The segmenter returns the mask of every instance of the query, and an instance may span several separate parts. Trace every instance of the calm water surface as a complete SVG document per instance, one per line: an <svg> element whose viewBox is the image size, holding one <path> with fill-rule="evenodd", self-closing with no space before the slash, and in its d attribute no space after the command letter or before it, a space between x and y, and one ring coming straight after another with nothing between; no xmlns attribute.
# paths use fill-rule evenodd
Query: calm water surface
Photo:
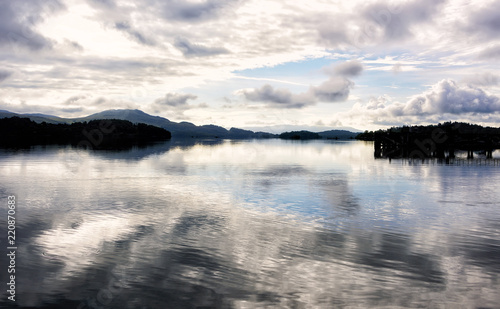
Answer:
<svg viewBox="0 0 500 309"><path fill-rule="evenodd" d="M373 145L368 143L323 141L297 142L276 140L180 142L176 140L146 148L118 151L85 152L65 147L39 147L28 150L0 150L0 220L1 228L0 251L6 253L7 196L16 194L17 204L16 306L27 308L365 308L500 308L500 166L452 166L373 159ZM0 281L6 289L8 256L0 254ZM0 307L15 307L3 291Z"/></svg>

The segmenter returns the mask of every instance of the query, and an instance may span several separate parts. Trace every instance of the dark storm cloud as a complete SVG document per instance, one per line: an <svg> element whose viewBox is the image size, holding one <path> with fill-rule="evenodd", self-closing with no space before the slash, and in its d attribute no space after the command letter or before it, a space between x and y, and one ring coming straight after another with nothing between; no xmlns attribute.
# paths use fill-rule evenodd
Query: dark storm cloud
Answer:
<svg viewBox="0 0 500 309"><path fill-rule="evenodd" d="M179 37L175 39L174 46L180 50L186 57L204 57L216 55L229 53L229 51L222 47L208 47L203 45L191 43L188 39Z"/></svg>
<svg viewBox="0 0 500 309"><path fill-rule="evenodd" d="M30 50L35 51L51 46L52 42L40 34L36 30L36 25L40 23L49 15L59 11L64 8L63 4L57 0L30 0L16 1L0 0L0 44L9 46L15 49L20 47L27 48Z"/></svg>
<svg viewBox="0 0 500 309"><path fill-rule="evenodd" d="M175 93L168 93L162 98L156 99L155 102L156 104L163 105L171 106L173 107L186 106L188 100L193 100L198 99L196 95L189 94Z"/></svg>

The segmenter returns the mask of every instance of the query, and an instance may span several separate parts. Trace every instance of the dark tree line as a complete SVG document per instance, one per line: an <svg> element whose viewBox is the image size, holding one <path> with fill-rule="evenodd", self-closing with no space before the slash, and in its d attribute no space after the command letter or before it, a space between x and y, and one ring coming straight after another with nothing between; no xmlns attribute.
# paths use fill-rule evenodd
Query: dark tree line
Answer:
<svg viewBox="0 0 500 309"><path fill-rule="evenodd" d="M312 132L303 130L304 131L299 131L285 132L280 134L279 137L281 139L303 140L317 139L321 139L322 137L317 133Z"/></svg>
<svg viewBox="0 0 500 309"><path fill-rule="evenodd" d="M78 122L70 124L50 124L45 122L37 123L27 118L12 117L8 118L0 119L0 146L7 147L26 147L34 145L61 144L68 144L93 149L116 149L127 148L131 146L149 143L157 141L167 140L171 138L171 133L164 129L154 126L141 123L135 124L125 120L94 120L87 122Z"/></svg>
<svg viewBox="0 0 500 309"><path fill-rule="evenodd" d="M366 131L357 135L355 139L370 141L374 141L376 136L383 134L403 134L409 132L417 134L426 135L430 136L436 129L442 130L452 135L460 136L461 135L474 135L478 136L485 135L500 135L500 128L486 127L474 124L459 122L446 122L444 123L440 123L436 125L418 126L410 126L392 127L386 130Z"/></svg>
<svg viewBox="0 0 500 309"><path fill-rule="evenodd" d="M484 127L474 124L454 122L447 122L442 124L423 126L413 126L393 127L387 130L367 131L358 135L356 138L362 140L375 141L375 157L433 157L442 158L446 157L453 158L455 150L463 150L468 151L468 157L473 157L473 151L485 151L487 157L491 157L493 150L500 148L500 128Z"/></svg>

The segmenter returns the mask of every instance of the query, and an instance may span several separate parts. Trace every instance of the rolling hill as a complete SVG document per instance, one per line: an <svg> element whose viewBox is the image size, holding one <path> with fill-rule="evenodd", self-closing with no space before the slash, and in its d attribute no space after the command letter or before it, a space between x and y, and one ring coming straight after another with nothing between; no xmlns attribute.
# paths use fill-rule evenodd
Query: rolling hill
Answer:
<svg viewBox="0 0 500 309"><path fill-rule="evenodd" d="M0 118L7 118L15 116L28 118L38 123L44 122L53 124L64 123L87 122L100 119L111 119L126 120L135 123L143 123L160 127L171 132L173 138L217 138L240 139L263 138L275 138L279 135L265 132L257 132L235 128L228 130L222 127L214 125L204 125L198 126L189 122L174 122L162 117L150 115L140 110L134 109L116 109L114 110L107 110L84 117L74 118L63 118L55 116L42 114L18 114L3 110L0 110ZM323 138L331 138L348 139L358 134L349 131L341 130L331 130L317 133Z"/></svg>

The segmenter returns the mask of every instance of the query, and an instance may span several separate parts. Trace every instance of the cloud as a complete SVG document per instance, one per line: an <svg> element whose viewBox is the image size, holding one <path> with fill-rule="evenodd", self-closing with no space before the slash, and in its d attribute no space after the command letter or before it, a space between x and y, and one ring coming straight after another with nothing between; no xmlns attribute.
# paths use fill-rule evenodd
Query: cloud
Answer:
<svg viewBox="0 0 500 309"><path fill-rule="evenodd" d="M488 95L485 91L480 88L469 85L465 86L461 86L452 80L442 80L435 85L428 91L414 97L399 111L406 115L418 115L441 114L445 113L454 114L477 113L494 113L500 111L500 101L498 97L492 95Z"/></svg>
<svg viewBox="0 0 500 309"><path fill-rule="evenodd" d="M189 94L175 93L168 93L164 96L166 97L160 98L155 100L155 103L163 106L180 107L187 106L188 104L187 105L188 100L193 100L198 99L196 95Z"/></svg>
<svg viewBox="0 0 500 309"><path fill-rule="evenodd" d="M297 94L293 94L287 89L276 89L270 85L266 84L260 88L243 90L242 92L246 99L250 101L259 102L264 102L268 103L273 107L296 108L301 108L307 105L311 105L316 103L313 97L311 97L309 93Z"/></svg>
<svg viewBox="0 0 500 309"><path fill-rule="evenodd" d="M0 69L0 83L7 79L9 77L13 74L13 72L5 70Z"/></svg>
<svg viewBox="0 0 500 309"><path fill-rule="evenodd" d="M421 23L431 20L436 14L440 12L440 5L446 2L443 0L415 0L410 2L401 3L396 6L392 5L388 2L380 2L368 5L363 11L363 15L366 20L371 21L378 28L382 30L381 34L384 41L405 40L413 37L412 27ZM375 29L373 29L374 33L370 32L369 28L365 28L365 34L376 36Z"/></svg>
<svg viewBox="0 0 500 309"><path fill-rule="evenodd" d="M84 51L84 49L82 45L81 45L77 42L65 39L63 44L65 47L69 47L69 49L73 51L77 51L79 52Z"/></svg>
<svg viewBox="0 0 500 309"><path fill-rule="evenodd" d="M500 80L499 76L493 74L489 72L485 72L487 73L477 74L464 78L462 81L468 84L473 85L485 87L491 86L495 86L499 84Z"/></svg>
<svg viewBox="0 0 500 309"><path fill-rule="evenodd" d="M402 110L405 113L411 115L427 114L446 113L454 114L477 113L492 113L500 111L500 101L498 97L492 95L488 95L485 91L478 87L469 85L465 86L461 86L452 80L442 80L435 85L428 91L411 99Z"/></svg>
<svg viewBox="0 0 500 309"><path fill-rule="evenodd" d="M345 101L348 97L351 89L354 85L354 83L346 78L333 77L328 80L324 82L320 85L316 87L311 87L310 90L313 94L316 99L323 102L334 102Z"/></svg>
<svg viewBox="0 0 500 309"><path fill-rule="evenodd" d="M338 76L336 75L347 77L352 77L359 76L363 70L363 65L360 61L356 60L350 60L352 61L348 61L338 64L334 64L326 67L322 70L327 74L333 76Z"/></svg>
<svg viewBox="0 0 500 309"><path fill-rule="evenodd" d="M319 120L315 122L314 125L317 126L321 126L321 127L325 126L324 122L321 120Z"/></svg>
<svg viewBox="0 0 500 309"><path fill-rule="evenodd" d="M460 119L469 119L490 118L494 115L500 116L500 97L486 93L484 90L476 86L459 84L452 80L444 79L434 85L428 90L420 94L414 96L405 103L393 102L390 97L384 96L373 98L366 104L355 104L351 110L342 116L347 119L362 118L364 123L370 122L375 124L390 125L400 125L406 123L419 123L434 122L443 120Z"/></svg>
<svg viewBox="0 0 500 309"><path fill-rule="evenodd" d="M319 102L334 102L345 101L348 97L351 89L354 85L354 83L346 78L338 77L332 77L318 86L311 86L307 92L295 94L286 89L276 89L270 85L266 84L260 88L252 89L246 89L239 92L244 95L247 100L257 102L263 102L268 103L270 107L287 108L302 108L308 106L314 105Z"/></svg>
<svg viewBox="0 0 500 309"><path fill-rule="evenodd" d="M205 102L198 104L189 104L188 102L191 100L196 100L198 96L192 94L182 93L167 93L164 97L156 99L148 108L151 112L156 114L161 113L167 111L169 112L169 117L174 117L181 120L188 120L189 116L185 115L184 112L195 109L204 109L210 106Z"/></svg>
<svg viewBox="0 0 500 309"><path fill-rule="evenodd" d="M73 107L69 108L60 108L59 110L60 112L73 114L74 113L80 113L84 111L85 109L82 107Z"/></svg>
<svg viewBox="0 0 500 309"><path fill-rule="evenodd" d="M106 27L109 27L117 30L123 33L129 38L142 45L151 46L156 46L158 42L138 29L137 24L145 25L143 24L145 23L137 22L137 10L135 13L129 6L125 5L120 6L114 0L87 0L87 3L98 12L97 17L98 21ZM142 8L143 2L135 4L141 12L147 8ZM149 20L152 16L141 16L142 19L146 18Z"/></svg>
<svg viewBox="0 0 500 309"><path fill-rule="evenodd" d="M319 102L338 102L347 100L351 90L355 84L346 77L352 77L360 75L363 69L362 63L356 60L352 60L338 64L330 65L322 68L322 71L331 76L330 78L317 86L310 86L307 92L296 94L287 89L276 89L268 84L265 85L260 88L250 89L245 89L238 92L239 94L243 94L247 100L257 102L263 102L267 103L272 107L295 108L302 108L306 106L314 105Z"/></svg>
<svg viewBox="0 0 500 309"><path fill-rule="evenodd" d="M500 45L496 45L485 49L481 52L479 53L478 58L481 59L489 60L490 59L500 59Z"/></svg>
<svg viewBox="0 0 500 309"><path fill-rule="evenodd" d="M487 6L483 6L478 10L472 13L469 18L468 22L465 28L466 31L475 35L480 38L488 39L493 38L499 38L498 34L500 31L500 10L497 8L500 7L500 1L495 1Z"/></svg>
<svg viewBox="0 0 500 309"><path fill-rule="evenodd" d="M377 45L396 42L397 43L414 38L416 33L420 31L419 27L423 24L428 24L432 23L437 14L442 12L441 7L447 0L415 0L404 2L380 1L356 5L354 10L342 10L330 13L316 13L313 23L307 19L305 24L314 24L321 42L335 48L346 48L353 47L360 48L371 45ZM317 20L323 20L323 22L317 22Z"/></svg>
<svg viewBox="0 0 500 309"><path fill-rule="evenodd" d="M118 30L122 31L137 42L141 44L146 45L152 46L156 45L156 42L152 39L144 35L140 32L132 28L129 22L125 22L123 21L121 22L115 22L114 27Z"/></svg>
<svg viewBox="0 0 500 309"><path fill-rule="evenodd" d="M166 0L162 1L153 1L155 4L160 6L162 16L167 20L185 21L188 22L202 21L212 19L220 15L221 11L239 2L234 0L205 0L193 2L192 1L174 0Z"/></svg>
<svg viewBox="0 0 500 309"><path fill-rule="evenodd" d="M229 53L228 49L221 47L208 47L203 45L191 43L188 39L179 37L174 40L174 46L180 50L186 57L204 57L216 55Z"/></svg>
<svg viewBox="0 0 500 309"><path fill-rule="evenodd" d="M81 104L81 101L86 99L88 97L85 95L75 95L70 97L62 103L64 104L62 105L72 105L78 103L79 100Z"/></svg>
<svg viewBox="0 0 500 309"><path fill-rule="evenodd" d="M32 51L37 51L52 46L52 42L48 39L36 31L36 26L46 19L46 17L64 8L63 4L57 0L36 0L14 1L6 1L4 0L0 2L0 44L16 48L22 47Z"/></svg>
<svg viewBox="0 0 500 309"><path fill-rule="evenodd" d="M93 6L93 5L97 5L98 6L112 9L116 8L116 3L112 0L87 0L88 3Z"/></svg>
<svg viewBox="0 0 500 309"><path fill-rule="evenodd" d="M397 74L401 72L402 71L402 67L403 67L401 63L397 63L393 65L392 69L391 69L394 74Z"/></svg>

